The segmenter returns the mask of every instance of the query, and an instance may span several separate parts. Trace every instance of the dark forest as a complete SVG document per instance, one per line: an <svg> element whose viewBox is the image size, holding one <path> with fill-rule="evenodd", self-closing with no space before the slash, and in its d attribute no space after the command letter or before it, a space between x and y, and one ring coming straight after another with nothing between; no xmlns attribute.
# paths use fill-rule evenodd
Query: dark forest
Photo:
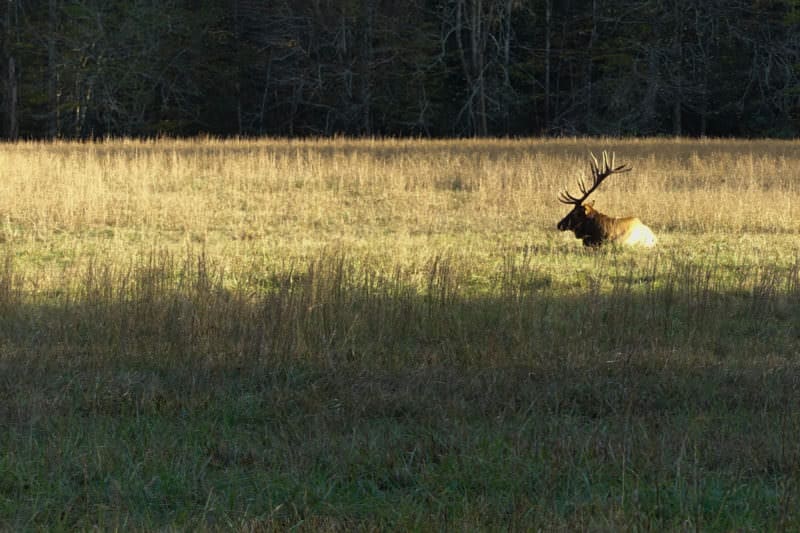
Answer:
<svg viewBox="0 0 800 533"><path fill-rule="evenodd" d="M125 136L420 136L425 137L611 135L616 136L674 135L697 136L796 137L800 131L800 0L264 0L6 0L0 14L0 134L4 138L95 138Z"/></svg>

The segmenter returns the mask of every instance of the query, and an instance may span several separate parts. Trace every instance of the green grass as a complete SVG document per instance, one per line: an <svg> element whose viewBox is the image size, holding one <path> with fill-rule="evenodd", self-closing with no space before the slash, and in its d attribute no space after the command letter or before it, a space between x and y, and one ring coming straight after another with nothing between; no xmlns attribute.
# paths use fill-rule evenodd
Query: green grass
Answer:
<svg viewBox="0 0 800 533"><path fill-rule="evenodd" d="M643 369L636 364L623 370L545 373L504 369L467 373L448 371L393 373L326 372L301 370L247 373L213 370L145 372L132 370L78 380L79 372L48 385L41 394L56 397L46 417L16 426L2 439L6 455L3 491L11 500L3 506L8 525L69 528L160 527L166 524L183 527L260 525L281 528L304 522L311 528L327 525L426 529L432 526L589 528L756 529L796 526L797 408L794 378L781 371L772 377L746 371L727 373ZM742 394L742 389L762 389L770 394Z"/></svg>
<svg viewBox="0 0 800 533"><path fill-rule="evenodd" d="M656 140L623 144L645 164L652 201L646 208L660 241L656 250L588 249L553 228L562 209L549 185L522 180L530 144L557 167L571 158L577 142L354 143L301 143L295 175L275 176L292 165L276 162L298 147L272 142L275 161L248 144L148 145L45 146L67 177L53 176L44 161L32 181L18 180L17 204L5 197L0 286L0 530L134 529L339 530L794 530L800 528L800 260L799 227L767 193L734 204L734 189L716 173L726 166L737 169L730 178L749 191L767 184L779 199L797 192L786 171L791 145L664 142L666 152L647 164ZM703 186L688 192L684 173L660 175L661 159L690 162ZM7 188L21 173L14 160L41 157L25 144L6 148ZM234 181L200 180L198 172L221 172L231 166L245 173ZM728 216L698 206L714 195L727 199ZM38 200L26 195L38 178L56 193ZM174 197L196 189L202 209ZM74 158L89 169L84 177L69 169ZM129 184L121 179L121 168L136 171ZM608 194L607 202L624 207L623 196ZM499 168L507 184L489 182Z"/></svg>
<svg viewBox="0 0 800 533"><path fill-rule="evenodd" d="M307 528L546 528L762 529L798 526L797 483L800 472L800 407L796 389L800 338L800 283L797 264L748 270L734 277L722 262L694 264L682 258L655 255L643 261L615 250L575 258L607 273L586 278L572 293L536 269L536 254L509 252L496 279L471 286L472 273L454 258L431 258L424 271L376 272L370 264L341 255L323 256L292 271L248 270L224 274L201 255L182 258L156 253L127 268L93 263L69 289L32 296L17 289L13 261L7 261L4 274L2 414L6 430L0 438L0 517L8 528L204 528L281 529L299 524Z"/></svg>

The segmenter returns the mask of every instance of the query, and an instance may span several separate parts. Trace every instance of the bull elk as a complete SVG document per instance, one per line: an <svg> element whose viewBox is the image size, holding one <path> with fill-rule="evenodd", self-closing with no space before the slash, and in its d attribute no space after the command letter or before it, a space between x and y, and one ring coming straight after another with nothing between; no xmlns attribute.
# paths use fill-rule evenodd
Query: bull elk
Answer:
<svg viewBox="0 0 800 533"><path fill-rule="evenodd" d="M584 203L590 194L609 176L616 173L628 172L632 169L626 165L615 166L615 158L613 152L609 161L608 153L604 151L602 155L602 167L598 162L596 157L590 153L592 159L591 163L592 183L588 188L582 179L577 182L582 196L576 197L563 190L559 195L559 200L563 203L574 206L572 210L558 223L557 228L561 231L572 230L577 238L582 240L585 247L596 247L608 242L626 245L641 245L651 247L655 245L656 238L652 231L636 217L615 218L606 215L594 209L594 202Z"/></svg>

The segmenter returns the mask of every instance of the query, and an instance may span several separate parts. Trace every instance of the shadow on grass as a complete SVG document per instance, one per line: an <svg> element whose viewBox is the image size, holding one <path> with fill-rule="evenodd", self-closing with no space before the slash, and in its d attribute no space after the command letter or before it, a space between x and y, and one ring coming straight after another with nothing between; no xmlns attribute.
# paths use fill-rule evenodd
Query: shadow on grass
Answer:
<svg viewBox="0 0 800 533"><path fill-rule="evenodd" d="M800 341L800 285L798 267L739 270L656 259L643 266L616 266L612 272L587 275L574 286L559 285L525 261L507 260L497 278L477 292L466 281L471 275L449 260L434 257L423 274L405 272L400 268L386 275L342 256L324 257L300 268L277 272L246 271L232 273L214 269L202 255L178 261L169 254L155 254L127 267L92 264L58 288L31 292L8 260L0 284L0 327L7 354L19 353L25 358L63 356L97 362L155 357L165 361L241 365L309 364L332 368L348 364L364 368L415 368L440 365L460 367L513 366L557 368L636 360L646 354L658 354L665 364L704 360L709 364L733 359L744 365L766 357L795 359Z"/></svg>
<svg viewBox="0 0 800 533"><path fill-rule="evenodd" d="M797 358L800 351L800 295L797 268L753 271L730 276L713 265L652 264L588 279L580 287L563 287L525 263L509 259L493 285L478 293L468 288L469 275L449 260L433 259L421 278L401 270L385 275L343 257L321 258L296 271L226 273L197 256L180 261L166 255L155 255L127 268L95 264L57 290L32 294L7 262L1 284L0 421L6 430L0 438L0 524L7 527L84 528L94 527L282 529L298 525L311 529L462 527L466 528L667 529L767 529L797 525L800 425Z"/></svg>

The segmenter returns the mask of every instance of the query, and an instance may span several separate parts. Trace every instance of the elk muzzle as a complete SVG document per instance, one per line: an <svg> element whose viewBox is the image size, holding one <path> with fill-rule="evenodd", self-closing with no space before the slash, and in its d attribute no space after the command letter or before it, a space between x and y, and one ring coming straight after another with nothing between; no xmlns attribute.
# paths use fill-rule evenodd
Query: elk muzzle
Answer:
<svg viewBox="0 0 800 533"><path fill-rule="evenodd" d="M561 231L566 231L572 229L573 225L572 220L572 213L570 213L562 219L557 225L557 229Z"/></svg>

